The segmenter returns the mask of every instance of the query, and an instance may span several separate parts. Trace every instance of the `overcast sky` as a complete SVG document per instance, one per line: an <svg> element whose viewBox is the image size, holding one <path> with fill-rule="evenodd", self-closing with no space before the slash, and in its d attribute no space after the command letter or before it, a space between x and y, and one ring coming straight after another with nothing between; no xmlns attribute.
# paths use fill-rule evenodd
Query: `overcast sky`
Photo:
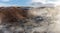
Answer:
<svg viewBox="0 0 60 33"><path fill-rule="evenodd" d="M36 2L40 2L45 4L48 3L52 3L58 5L60 5L60 0L0 0L0 6L13 6L11 5L16 6L28 6L32 3Z"/></svg>

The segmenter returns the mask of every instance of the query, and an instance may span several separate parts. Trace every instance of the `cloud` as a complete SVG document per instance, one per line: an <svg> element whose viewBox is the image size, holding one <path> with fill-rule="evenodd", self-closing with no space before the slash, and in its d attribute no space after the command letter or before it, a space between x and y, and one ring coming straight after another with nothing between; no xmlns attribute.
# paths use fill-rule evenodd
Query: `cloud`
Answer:
<svg viewBox="0 0 60 33"><path fill-rule="evenodd" d="M32 0L32 2L40 2L45 3L46 0Z"/></svg>
<svg viewBox="0 0 60 33"><path fill-rule="evenodd" d="M60 5L60 0L56 0L54 1L48 1L45 3L52 3L56 5Z"/></svg>
<svg viewBox="0 0 60 33"><path fill-rule="evenodd" d="M60 5L60 0L32 0L32 3L37 2L35 3L40 2L42 3L45 4L51 3L56 5Z"/></svg>
<svg viewBox="0 0 60 33"><path fill-rule="evenodd" d="M4 2L8 2L12 0L0 0L0 1Z"/></svg>
<svg viewBox="0 0 60 33"><path fill-rule="evenodd" d="M14 6L18 6L20 5L12 4L14 5L10 4L0 3L0 7L5 7Z"/></svg>

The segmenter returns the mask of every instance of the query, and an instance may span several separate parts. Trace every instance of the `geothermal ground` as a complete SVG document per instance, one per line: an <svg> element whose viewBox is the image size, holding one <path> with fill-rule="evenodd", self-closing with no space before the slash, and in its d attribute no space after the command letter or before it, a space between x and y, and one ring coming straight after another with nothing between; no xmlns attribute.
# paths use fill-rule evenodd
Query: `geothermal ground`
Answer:
<svg viewBox="0 0 60 33"><path fill-rule="evenodd" d="M60 7L58 6L56 7L0 7L0 33L60 33Z"/></svg>

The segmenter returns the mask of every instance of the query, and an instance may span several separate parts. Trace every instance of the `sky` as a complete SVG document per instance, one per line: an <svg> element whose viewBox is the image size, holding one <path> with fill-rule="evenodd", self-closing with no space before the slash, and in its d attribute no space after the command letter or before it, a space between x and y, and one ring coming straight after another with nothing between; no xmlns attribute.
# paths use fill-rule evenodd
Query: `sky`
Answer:
<svg viewBox="0 0 60 33"><path fill-rule="evenodd" d="M56 5L60 5L60 0L0 0L0 6L29 6L33 3L35 3L39 2L45 4L51 3Z"/></svg>
<svg viewBox="0 0 60 33"><path fill-rule="evenodd" d="M0 0L0 6L28 6L31 1L32 0Z"/></svg>

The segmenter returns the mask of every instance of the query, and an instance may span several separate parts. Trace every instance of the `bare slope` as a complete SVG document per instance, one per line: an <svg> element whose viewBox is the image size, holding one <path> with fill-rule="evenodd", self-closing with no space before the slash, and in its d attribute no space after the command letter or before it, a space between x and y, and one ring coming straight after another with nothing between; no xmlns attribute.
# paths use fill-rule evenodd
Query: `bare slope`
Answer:
<svg viewBox="0 0 60 33"><path fill-rule="evenodd" d="M0 32L7 33L60 33L60 26L59 28L60 24L60 7L56 6L58 7L51 7L53 8L47 7L36 7L38 8L34 7L0 7Z"/></svg>

